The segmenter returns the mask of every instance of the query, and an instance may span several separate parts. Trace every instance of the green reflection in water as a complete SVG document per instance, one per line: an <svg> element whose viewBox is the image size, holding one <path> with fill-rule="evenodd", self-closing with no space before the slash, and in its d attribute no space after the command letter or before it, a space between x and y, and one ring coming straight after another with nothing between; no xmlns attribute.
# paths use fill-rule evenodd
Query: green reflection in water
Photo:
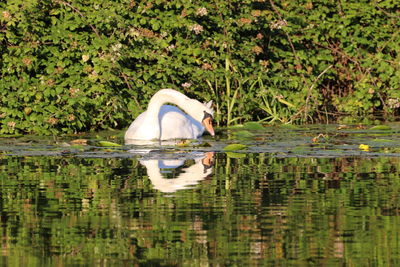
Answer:
<svg viewBox="0 0 400 267"><path fill-rule="evenodd" d="M291 157L279 157L263 153L247 153L244 157L228 158L225 153L205 154L198 153L186 159L170 159L160 162L154 158L133 157L97 158L73 156L0 156L0 207L2 238L0 263L12 266L70 264L123 264L208 265L256 265L267 264L328 265L343 264L357 266L400 264L400 228L399 211L400 198L399 157L345 157L339 158ZM212 168L208 163L213 160Z"/></svg>

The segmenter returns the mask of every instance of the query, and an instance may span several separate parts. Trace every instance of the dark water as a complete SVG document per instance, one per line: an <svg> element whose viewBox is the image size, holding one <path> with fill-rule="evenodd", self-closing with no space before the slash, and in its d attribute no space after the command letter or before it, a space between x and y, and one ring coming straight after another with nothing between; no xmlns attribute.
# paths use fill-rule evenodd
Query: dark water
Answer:
<svg viewBox="0 0 400 267"><path fill-rule="evenodd" d="M224 266L290 265L355 266L400 266L400 132L395 124L392 131L338 130L334 126L326 127L317 126L290 130L268 128L264 131L253 132L252 138L239 139L235 132L221 131L219 140L205 139L212 147L155 147L125 146L114 148L102 148L94 145L82 146L70 146L70 139L51 139L29 137L0 139L0 179L1 253L0 264L9 266L84 265ZM226 153L222 149L227 143L240 143L249 145L242 153ZM360 143L370 146L364 151L359 148ZM313 141L320 133L324 135Z"/></svg>

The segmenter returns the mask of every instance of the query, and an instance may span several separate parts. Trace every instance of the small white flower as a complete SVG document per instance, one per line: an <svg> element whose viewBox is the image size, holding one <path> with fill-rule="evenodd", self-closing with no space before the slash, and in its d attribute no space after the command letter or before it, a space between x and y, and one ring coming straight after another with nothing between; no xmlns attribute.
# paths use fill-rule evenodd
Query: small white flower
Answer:
<svg viewBox="0 0 400 267"><path fill-rule="evenodd" d="M202 26L198 24L194 24L195 25L191 25L189 28L190 31L193 31L196 35L200 34L204 30L203 26Z"/></svg>
<svg viewBox="0 0 400 267"><path fill-rule="evenodd" d="M12 121L10 121L6 124L11 128L14 128L16 126L16 122Z"/></svg>
<svg viewBox="0 0 400 267"><path fill-rule="evenodd" d="M288 26L288 22L285 20L277 20L279 21L271 22L270 24L270 28L273 29L281 29L283 27Z"/></svg>
<svg viewBox="0 0 400 267"><path fill-rule="evenodd" d="M400 102L398 98L392 98L388 99L387 103L390 108L399 108L400 106Z"/></svg>
<svg viewBox="0 0 400 267"><path fill-rule="evenodd" d="M89 59L89 55L82 55L82 58L83 62L87 62Z"/></svg>
<svg viewBox="0 0 400 267"><path fill-rule="evenodd" d="M136 37L140 36L140 32L135 28L130 28L129 31L129 35L135 37Z"/></svg>
<svg viewBox="0 0 400 267"><path fill-rule="evenodd" d="M122 44L120 43L118 43L112 46L112 50L115 52L119 51L122 47Z"/></svg>
<svg viewBox="0 0 400 267"><path fill-rule="evenodd" d="M10 12L6 11L3 11L2 14L3 18L7 20L11 18L11 16Z"/></svg>
<svg viewBox="0 0 400 267"><path fill-rule="evenodd" d="M173 43L171 46L170 44L167 48L168 51L171 51L175 49L176 47Z"/></svg>
<svg viewBox="0 0 400 267"><path fill-rule="evenodd" d="M184 88L187 88L191 86L191 83L186 82L180 85Z"/></svg>
<svg viewBox="0 0 400 267"><path fill-rule="evenodd" d="M198 9L197 8L196 15L200 16L204 16L208 14L208 10L204 7L202 7Z"/></svg>

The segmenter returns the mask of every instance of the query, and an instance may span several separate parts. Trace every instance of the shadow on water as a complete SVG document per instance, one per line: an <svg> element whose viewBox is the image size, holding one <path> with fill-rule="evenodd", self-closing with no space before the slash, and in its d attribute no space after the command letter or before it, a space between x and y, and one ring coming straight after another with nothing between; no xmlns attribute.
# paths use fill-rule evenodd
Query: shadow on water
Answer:
<svg viewBox="0 0 400 267"><path fill-rule="evenodd" d="M3 235L1 264L38 266L59 264L116 265L122 264L195 266L212 265L358 265L398 265L400 261L400 127L393 123L386 129L365 129L357 126L347 127L313 125L296 128L266 127L260 130L232 129L220 130L217 139L206 136L201 140L191 143L124 144L121 139L111 139L122 146L106 147L99 146L94 137L90 142L79 144L72 138L49 139L40 137L0 138L0 215ZM240 151L224 151L228 144L243 144Z"/></svg>

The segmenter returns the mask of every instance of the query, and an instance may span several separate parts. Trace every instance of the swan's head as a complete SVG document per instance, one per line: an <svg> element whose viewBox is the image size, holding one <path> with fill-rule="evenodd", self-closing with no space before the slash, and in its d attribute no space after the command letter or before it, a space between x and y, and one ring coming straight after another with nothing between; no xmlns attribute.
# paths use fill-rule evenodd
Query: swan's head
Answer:
<svg viewBox="0 0 400 267"><path fill-rule="evenodd" d="M207 103L202 103L196 100L192 99L190 104L192 113L191 116L198 121L202 123L202 124L205 128L210 134L210 135L214 136L215 134L212 123L213 116L214 112L211 107L212 105L212 100Z"/></svg>

